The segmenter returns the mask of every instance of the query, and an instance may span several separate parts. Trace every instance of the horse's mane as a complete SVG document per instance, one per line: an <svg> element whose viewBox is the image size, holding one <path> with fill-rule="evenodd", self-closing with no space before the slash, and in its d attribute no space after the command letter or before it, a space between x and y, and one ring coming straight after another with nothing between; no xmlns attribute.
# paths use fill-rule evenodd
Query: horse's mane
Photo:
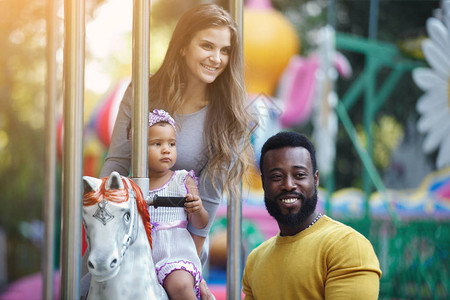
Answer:
<svg viewBox="0 0 450 300"><path fill-rule="evenodd" d="M111 202L118 203L125 202L129 200L128 188L129 188L127 181L123 178L121 178L125 188L120 190L105 190L105 185L108 177L104 177L100 186L98 190L89 192L83 195L83 206L91 206L96 204L106 199ZM132 188L136 196L136 205L140 215L143 222L146 233L150 246L152 249L151 226L149 213L147 209L147 205L144 199L142 192L138 186L131 180L129 180Z"/></svg>

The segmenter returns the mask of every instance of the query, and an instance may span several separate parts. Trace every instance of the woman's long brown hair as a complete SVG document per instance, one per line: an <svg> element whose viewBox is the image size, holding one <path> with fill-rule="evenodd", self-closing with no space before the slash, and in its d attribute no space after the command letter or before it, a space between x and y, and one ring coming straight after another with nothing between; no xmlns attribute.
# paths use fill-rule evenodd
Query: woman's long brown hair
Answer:
<svg viewBox="0 0 450 300"><path fill-rule="evenodd" d="M212 83L207 86L207 95L209 99L208 110L204 130L204 135L207 147L206 152L208 162L204 170L216 189L216 182L223 186L224 191L233 198L240 199L240 183L246 169L253 161L253 152L251 146L250 139L255 123L247 107L247 97L243 74L243 57L240 38L236 23L227 11L216 5L207 4L195 7L183 15L179 21L174 31L164 60L161 67L149 80L149 109L162 108L173 114L179 114L184 102L183 93L183 88L186 82L186 64L180 50L188 45L197 32L204 29L225 26L229 28L231 35L231 48L229 62L222 74Z"/></svg>

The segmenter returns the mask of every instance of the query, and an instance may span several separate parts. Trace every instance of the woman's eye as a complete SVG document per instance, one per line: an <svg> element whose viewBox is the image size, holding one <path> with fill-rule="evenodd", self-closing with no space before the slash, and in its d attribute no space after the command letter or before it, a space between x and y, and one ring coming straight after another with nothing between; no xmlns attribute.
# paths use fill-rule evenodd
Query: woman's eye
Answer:
<svg viewBox="0 0 450 300"><path fill-rule="evenodd" d="M130 213L128 212L124 214L123 219L124 217L125 222L129 222L130 220Z"/></svg>
<svg viewBox="0 0 450 300"><path fill-rule="evenodd" d="M203 47L203 48L208 50L212 48L212 46L210 44L206 43L202 44L201 47Z"/></svg>
<svg viewBox="0 0 450 300"><path fill-rule="evenodd" d="M230 53L230 48L225 48L221 49L222 54L229 55Z"/></svg>

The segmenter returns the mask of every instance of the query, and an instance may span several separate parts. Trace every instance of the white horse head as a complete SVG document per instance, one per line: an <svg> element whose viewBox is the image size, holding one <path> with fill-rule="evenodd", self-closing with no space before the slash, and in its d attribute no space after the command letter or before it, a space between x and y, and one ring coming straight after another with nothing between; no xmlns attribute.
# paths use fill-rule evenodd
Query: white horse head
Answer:
<svg viewBox="0 0 450 300"><path fill-rule="evenodd" d="M151 233L150 220L145 201L139 188L134 182L125 177L121 177L117 172L112 172L108 178L99 179L94 177L84 176L83 217L89 253L88 260L88 269L92 276L88 298L99 299L167 299L164 289L158 282L151 254Z"/></svg>

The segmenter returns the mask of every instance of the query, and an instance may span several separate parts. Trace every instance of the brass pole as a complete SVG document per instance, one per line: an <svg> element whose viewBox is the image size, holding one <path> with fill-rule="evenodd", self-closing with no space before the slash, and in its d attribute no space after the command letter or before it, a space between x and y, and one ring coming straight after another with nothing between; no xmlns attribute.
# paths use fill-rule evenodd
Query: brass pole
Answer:
<svg viewBox="0 0 450 300"><path fill-rule="evenodd" d="M64 5L65 34L64 57L64 99L63 112L64 130L62 168L62 230L61 235L62 239L61 250L61 299L80 299L81 232L82 231L81 214L83 162L83 123L84 89L84 66L85 44L85 5L84 0L65 0Z"/></svg>
<svg viewBox="0 0 450 300"><path fill-rule="evenodd" d="M228 222L227 227L227 271L226 275L227 283L227 300L241 299L241 281L242 259L242 204L241 199L233 199L229 198L227 205L227 218ZM229 6L230 12L237 23L241 41L241 46L243 45L242 41L243 33L243 0L229 0Z"/></svg>
<svg viewBox="0 0 450 300"><path fill-rule="evenodd" d="M150 14L150 0L133 0L133 51L132 78L133 103L132 128L132 145L131 168L131 176L141 189L144 195L147 196L149 186L147 172L147 144L148 138L147 134L148 114L148 90L149 68L149 46Z"/></svg>
<svg viewBox="0 0 450 300"><path fill-rule="evenodd" d="M42 299L53 299L54 253L55 241L54 237L55 229L56 176L56 161L57 149L56 126L56 111L55 113L57 94L56 71L57 28L57 21L56 14L58 5L56 0L49 0L47 3L47 22L46 26L47 46L46 52L47 66L46 91L47 103L46 101L45 146L45 180L43 208L43 215L45 227L44 236L44 246L42 252L42 276L43 280Z"/></svg>

